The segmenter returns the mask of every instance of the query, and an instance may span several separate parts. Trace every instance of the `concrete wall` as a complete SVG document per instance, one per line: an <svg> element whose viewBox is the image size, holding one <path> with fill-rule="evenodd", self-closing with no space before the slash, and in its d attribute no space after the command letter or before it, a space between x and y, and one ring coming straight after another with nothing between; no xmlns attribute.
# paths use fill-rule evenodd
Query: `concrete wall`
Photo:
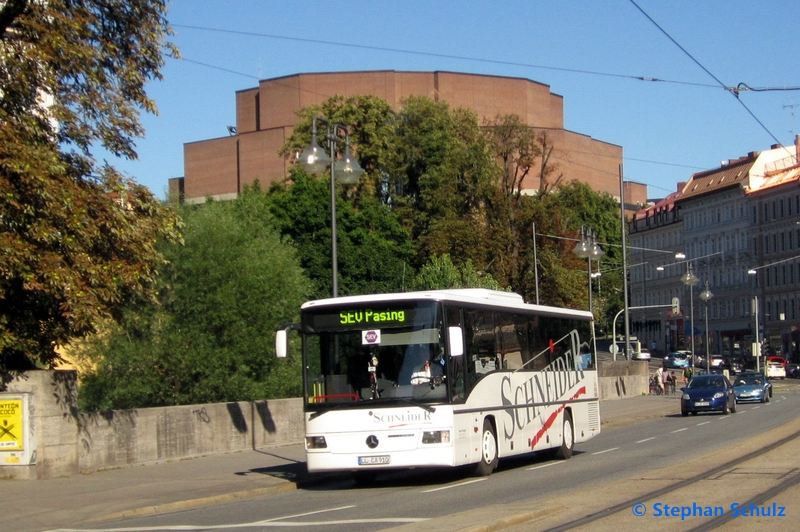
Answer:
<svg viewBox="0 0 800 532"><path fill-rule="evenodd" d="M32 395L32 413L28 428L32 433L35 452L29 464L0 465L0 478L41 479L61 477L99 469L195 457L208 454L228 452L301 442L303 437L302 401L298 398L253 402L240 402L124 410L94 413L79 413L77 409L77 380L75 371L32 371L16 378L7 386L6 395L28 393Z"/></svg>
<svg viewBox="0 0 800 532"><path fill-rule="evenodd" d="M255 402L239 402L136 409L86 414L81 412L77 417L79 436L79 469L83 471L192 457L301 442L303 437L303 424L302 401L298 398Z"/></svg>
<svg viewBox="0 0 800 532"><path fill-rule="evenodd" d="M626 361L610 361L599 364L599 383L601 400L610 400L637 396L649 393L649 376L648 361Z"/></svg>

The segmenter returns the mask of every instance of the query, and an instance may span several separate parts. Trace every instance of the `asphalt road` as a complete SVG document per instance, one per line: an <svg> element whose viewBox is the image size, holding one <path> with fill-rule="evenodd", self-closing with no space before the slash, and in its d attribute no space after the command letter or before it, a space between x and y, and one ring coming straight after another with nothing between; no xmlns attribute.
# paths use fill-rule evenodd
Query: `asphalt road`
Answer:
<svg viewBox="0 0 800 532"><path fill-rule="evenodd" d="M278 528L324 529L328 532L353 532L391 529L428 530L435 521L437 531L471 529L469 516L478 511L483 519L490 511L496 514L494 530L536 530L561 526L575 515L583 515L633 486L643 493L712 464L723 456L752 445L753 437L784 431L793 423L800 434L796 413L800 407L800 381L776 382L776 391L771 404L740 405L736 414L681 417L676 396L674 415L605 430L597 437L578 446L572 460L557 461L539 457L504 460L492 476L484 478L469 477L461 470L428 472L410 471L387 475L368 488L360 487L349 480L337 480L307 489L277 493L267 497L149 517L128 519L86 527L80 530L125 530L131 532L169 530L226 530L233 528L244 532ZM699 501L721 500L726 504L737 500L740 484L728 477L716 480L713 497L705 491L692 495ZM623 498L621 504L628 504L623 513L627 528L640 528L647 522L672 530L678 521L637 520L631 512L631 499ZM504 518L515 515L525 515L532 520L537 509L542 512L542 524L505 522ZM589 530L619 530L619 524L578 524L576 528ZM777 460L770 471L785 473L793 467Z"/></svg>

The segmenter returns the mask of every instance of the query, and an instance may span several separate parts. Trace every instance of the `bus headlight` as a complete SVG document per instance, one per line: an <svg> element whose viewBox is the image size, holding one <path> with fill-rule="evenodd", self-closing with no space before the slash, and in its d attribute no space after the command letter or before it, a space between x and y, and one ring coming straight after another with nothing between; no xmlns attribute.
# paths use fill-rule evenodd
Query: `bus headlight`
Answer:
<svg viewBox="0 0 800 532"><path fill-rule="evenodd" d="M425 444L450 443L450 430L442 430L440 431L423 431L422 438L422 443Z"/></svg>
<svg viewBox="0 0 800 532"><path fill-rule="evenodd" d="M327 444L324 436L308 436L305 438L306 442L306 449L323 449L327 448Z"/></svg>

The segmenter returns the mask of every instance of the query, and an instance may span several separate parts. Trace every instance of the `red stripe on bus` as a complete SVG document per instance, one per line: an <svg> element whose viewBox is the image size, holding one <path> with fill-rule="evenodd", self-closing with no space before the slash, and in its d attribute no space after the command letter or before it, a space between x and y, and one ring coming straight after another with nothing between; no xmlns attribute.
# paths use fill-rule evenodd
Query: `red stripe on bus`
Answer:
<svg viewBox="0 0 800 532"><path fill-rule="evenodd" d="M531 445L532 450L544 434L553 424L557 418L559 414L563 411L567 404L562 404L556 411L551 414L545 422L543 428L539 430L533 439ZM575 394L571 398L567 400L567 403L573 401L586 393L586 388L583 386L577 390Z"/></svg>

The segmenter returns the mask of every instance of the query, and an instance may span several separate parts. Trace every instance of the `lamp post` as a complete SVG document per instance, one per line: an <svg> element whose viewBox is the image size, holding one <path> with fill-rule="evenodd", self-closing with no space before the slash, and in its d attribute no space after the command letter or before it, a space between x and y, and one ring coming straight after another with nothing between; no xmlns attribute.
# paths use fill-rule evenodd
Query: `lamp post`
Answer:
<svg viewBox="0 0 800 532"><path fill-rule="evenodd" d="M710 373L710 365L709 342L708 317L708 302L713 296L712 292L709 289L707 280L704 284L704 289L699 295L700 299L704 301L705 307L705 337L706 352L707 368L707 372Z"/></svg>
<svg viewBox="0 0 800 532"><path fill-rule="evenodd" d="M693 310L693 287L699 283L699 280L693 272L691 263L687 263L687 269L685 274L681 277L681 281L690 288L690 323L692 362L695 356L694 333Z"/></svg>
<svg viewBox="0 0 800 532"><path fill-rule="evenodd" d="M347 184L356 183L364 171L351 155L350 148L348 127L340 123L334 123L324 118L314 117L312 123L312 137L310 145L304 149L298 158L304 170L312 174L319 175L329 168L330 172L331 231L332 290L332 297L338 297L338 271L335 182L337 181ZM317 141L317 122L323 123L326 127L325 139L328 143L329 156ZM345 136L345 146L342 158L337 161L337 147L340 139L339 134L340 130Z"/></svg>
<svg viewBox="0 0 800 532"><path fill-rule="evenodd" d="M589 311L592 312L592 280L591 261L600 259L605 254L596 241L596 236L593 229L581 226L581 239L572 251L579 257L588 259L588 293Z"/></svg>

